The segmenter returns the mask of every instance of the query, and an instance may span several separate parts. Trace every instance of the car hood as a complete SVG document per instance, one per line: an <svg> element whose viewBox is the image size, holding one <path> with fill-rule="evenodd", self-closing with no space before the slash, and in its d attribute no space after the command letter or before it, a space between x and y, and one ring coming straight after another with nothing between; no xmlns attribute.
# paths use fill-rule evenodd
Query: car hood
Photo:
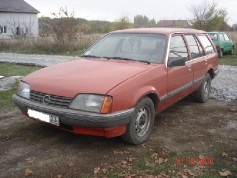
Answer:
<svg viewBox="0 0 237 178"><path fill-rule="evenodd" d="M90 93L105 94L113 88L128 79L146 70L152 66L145 63L125 61L106 60L100 59L86 59L80 58L80 59L62 63L39 70L28 75L22 79L24 81L30 85L31 90L54 95L69 97L75 97L79 93Z"/></svg>

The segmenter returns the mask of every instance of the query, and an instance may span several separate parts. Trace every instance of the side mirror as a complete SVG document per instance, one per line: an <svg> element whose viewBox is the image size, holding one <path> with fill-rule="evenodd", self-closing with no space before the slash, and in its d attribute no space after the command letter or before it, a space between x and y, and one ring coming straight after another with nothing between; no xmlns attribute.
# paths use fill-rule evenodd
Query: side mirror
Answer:
<svg viewBox="0 0 237 178"><path fill-rule="evenodd" d="M187 57L169 57L168 62L168 66L167 64L168 67L181 66L185 66L185 62L187 61Z"/></svg>

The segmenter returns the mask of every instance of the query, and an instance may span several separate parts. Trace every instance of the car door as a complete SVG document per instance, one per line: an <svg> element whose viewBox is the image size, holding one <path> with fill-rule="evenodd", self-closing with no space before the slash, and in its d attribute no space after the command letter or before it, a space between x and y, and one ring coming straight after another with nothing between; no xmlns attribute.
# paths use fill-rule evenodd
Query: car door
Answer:
<svg viewBox="0 0 237 178"><path fill-rule="evenodd" d="M183 35L179 34L178 35L176 34L171 37L170 43L169 56L167 65L168 65L168 69L167 73L168 77L167 76L168 81L167 88L167 95L169 99L168 101L169 103L173 103L181 99L190 93L190 89L192 85L193 77L193 73L192 64L186 64L178 66L170 66L169 63L172 61L177 61L181 59L182 58L188 61L189 57L188 54L188 50L186 44L184 40Z"/></svg>
<svg viewBox="0 0 237 178"><path fill-rule="evenodd" d="M231 51L232 47L232 42L227 35L227 34L224 33L223 35L224 35L225 42L225 46L226 52L229 51Z"/></svg>
<svg viewBox="0 0 237 178"><path fill-rule="evenodd" d="M196 88L203 80L205 76L207 70L208 60L207 56L205 54L204 50L196 36L191 34L187 34L189 35L185 35L185 39L189 48L189 53L190 59L187 63L187 65L192 65L193 75L193 84L194 84L192 88L193 91L197 89ZM200 39L204 42L205 42L205 47L207 47L209 45L207 41L209 39L205 36L207 35L200 35Z"/></svg>
<svg viewBox="0 0 237 178"><path fill-rule="evenodd" d="M220 48L224 51L222 52L226 52L227 51L226 46L225 42L226 43L225 41L224 34L222 33L219 34L219 38Z"/></svg>

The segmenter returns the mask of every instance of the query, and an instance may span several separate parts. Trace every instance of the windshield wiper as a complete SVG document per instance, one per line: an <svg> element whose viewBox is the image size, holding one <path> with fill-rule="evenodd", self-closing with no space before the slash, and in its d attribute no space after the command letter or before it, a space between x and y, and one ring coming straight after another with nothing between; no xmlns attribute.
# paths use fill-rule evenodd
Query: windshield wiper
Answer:
<svg viewBox="0 0 237 178"><path fill-rule="evenodd" d="M93 55L83 55L80 57L84 57L88 58L86 57L91 58L104 58L109 60L111 58L109 57L104 57Z"/></svg>
<svg viewBox="0 0 237 178"><path fill-rule="evenodd" d="M83 55L80 57L85 57L88 58L86 57L91 58L102 58L100 56L92 55Z"/></svg>
<svg viewBox="0 0 237 178"><path fill-rule="evenodd" d="M110 57L110 59L114 59L125 60L133 61L142 62L149 64L150 64L150 62L145 60L137 60L129 58L121 57Z"/></svg>

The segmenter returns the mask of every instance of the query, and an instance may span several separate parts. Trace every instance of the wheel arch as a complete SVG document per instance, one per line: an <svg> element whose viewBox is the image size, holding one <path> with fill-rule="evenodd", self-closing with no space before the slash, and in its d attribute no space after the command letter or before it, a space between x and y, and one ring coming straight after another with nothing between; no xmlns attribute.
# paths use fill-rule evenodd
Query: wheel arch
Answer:
<svg viewBox="0 0 237 178"><path fill-rule="evenodd" d="M215 76L213 68L210 68L207 73L210 75L210 76L212 80Z"/></svg>
<svg viewBox="0 0 237 178"><path fill-rule="evenodd" d="M153 91L148 91L150 92L147 92L140 96L135 103L136 104L141 100L146 97L150 98L154 105L154 107L155 111L157 107L160 100L157 93Z"/></svg>

